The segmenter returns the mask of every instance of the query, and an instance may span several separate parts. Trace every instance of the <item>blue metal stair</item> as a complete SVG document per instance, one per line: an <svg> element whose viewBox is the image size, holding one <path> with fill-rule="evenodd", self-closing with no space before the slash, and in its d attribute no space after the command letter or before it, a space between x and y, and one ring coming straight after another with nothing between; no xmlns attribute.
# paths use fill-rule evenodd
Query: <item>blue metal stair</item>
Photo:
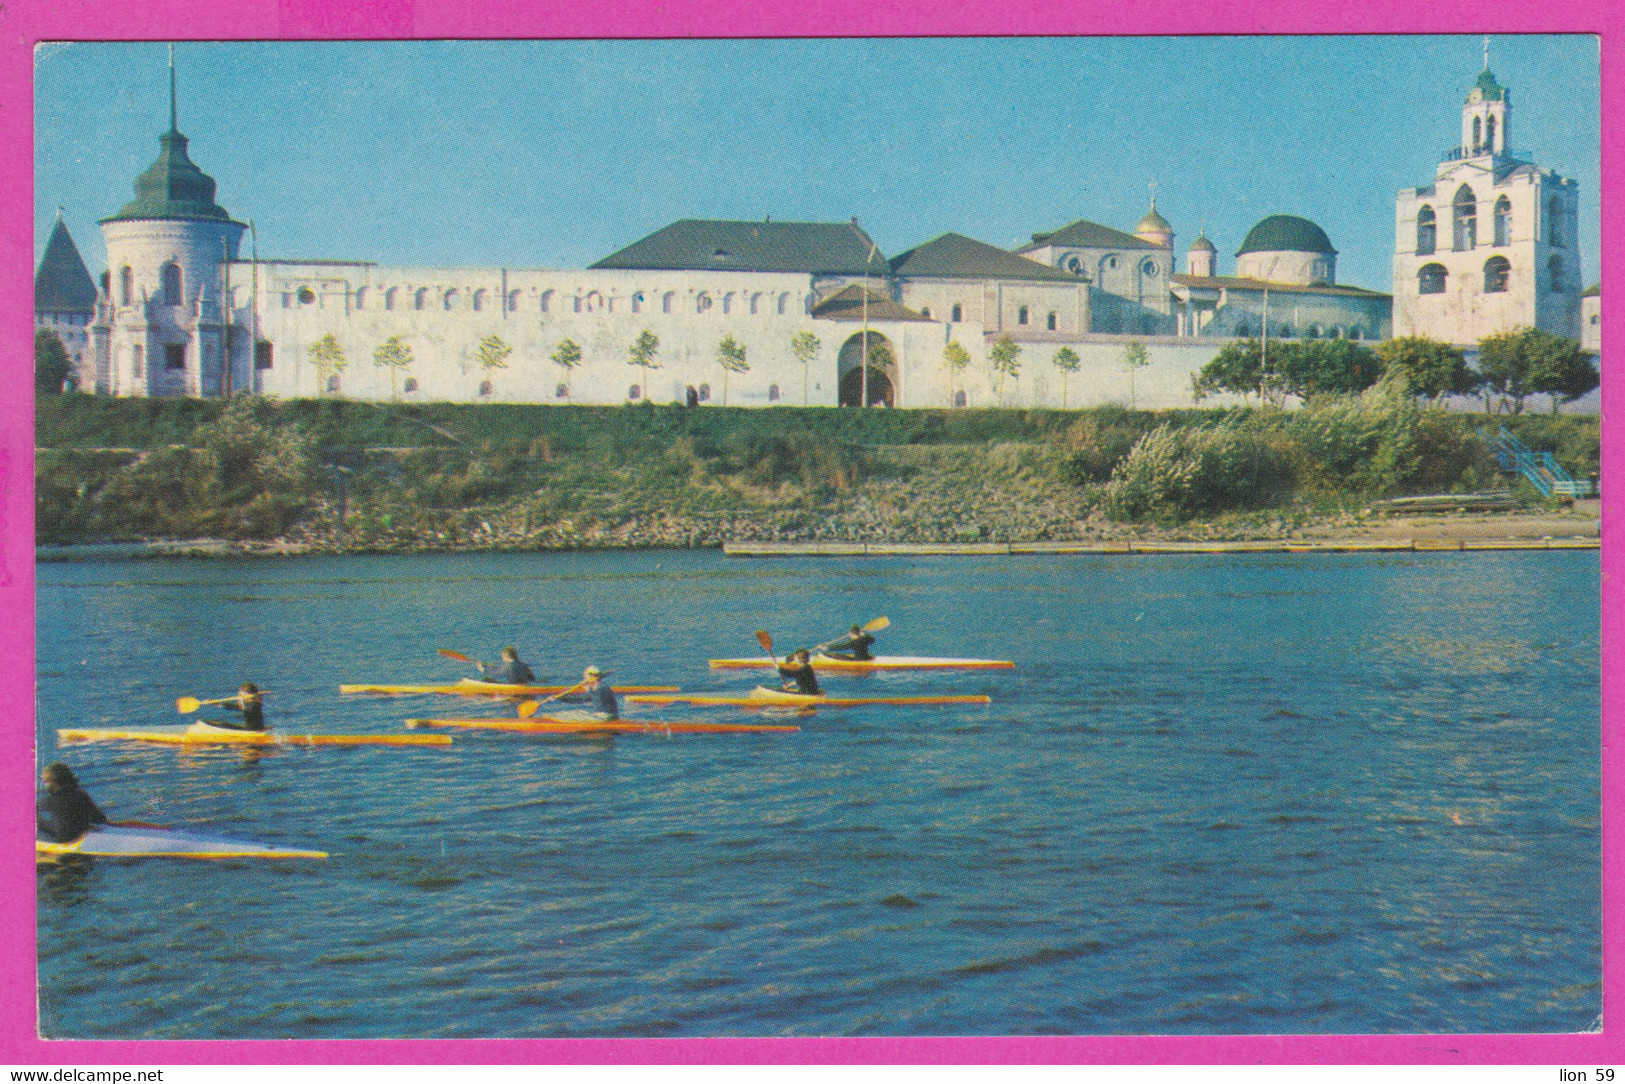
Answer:
<svg viewBox="0 0 1625 1084"><path fill-rule="evenodd" d="M1593 495L1590 481L1575 480L1555 459L1549 452L1534 452L1515 435L1503 426L1497 426L1492 434L1488 426L1481 426L1478 432L1495 456L1499 466L1504 470L1521 474L1545 497L1587 498Z"/></svg>

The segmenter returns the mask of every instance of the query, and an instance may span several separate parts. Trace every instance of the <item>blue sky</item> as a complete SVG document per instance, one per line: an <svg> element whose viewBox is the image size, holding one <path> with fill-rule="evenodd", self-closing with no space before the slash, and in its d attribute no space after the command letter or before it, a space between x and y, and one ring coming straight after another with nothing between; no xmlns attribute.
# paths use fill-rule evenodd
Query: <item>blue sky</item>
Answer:
<svg viewBox="0 0 1625 1084"><path fill-rule="evenodd" d="M1271 212L1298 214L1322 224L1339 250L1339 281L1389 290L1396 190L1430 181L1441 153L1458 140L1460 104L1482 65L1481 38L1462 36L1137 38L582 42L180 43L180 123L195 161L218 181L218 200L239 220L255 219L261 256L360 259L392 264L581 267L680 217L843 221L855 215L889 256L951 230L1006 248L1081 217L1129 231L1146 209L1149 182L1175 231L1179 259L1205 221L1225 274L1249 226ZM36 260L59 205L93 273L106 264L97 221L130 199L132 179L153 160L168 111L165 48L161 43L42 45L36 56ZM1573 35L1493 37L1490 67L1513 94L1512 144L1579 182L1585 281L1599 278L1600 89L1597 39Z"/></svg>

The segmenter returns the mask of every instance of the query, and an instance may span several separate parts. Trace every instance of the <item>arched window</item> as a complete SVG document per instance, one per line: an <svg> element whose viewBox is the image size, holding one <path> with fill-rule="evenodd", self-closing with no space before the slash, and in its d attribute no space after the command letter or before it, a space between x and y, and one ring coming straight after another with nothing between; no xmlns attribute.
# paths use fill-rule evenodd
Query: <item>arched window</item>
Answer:
<svg viewBox="0 0 1625 1084"><path fill-rule="evenodd" d="M758 293L750 295L749 304L749 314L754 315L759 314L760 301L762 295Z"/></svg>
<svg viewBox="0 0 1625 1084"><path fill-rule="evenodd" d="M1483 146L1482 129L1482 122L1481 118L1474 116L1472 124L1472 146L1475 151L1479 149Z"/></svg>
<svg viewBox="0 0 1625 1084"><path fill-rule="evenodd" d="M1062 268L1074 274L1081 274L1083 270L1083 264L1076 254L1065 256L1062 262Z"/></svg>
<svg viewBox="0 0 1625 1084"><path fill-rule="evenodd" d="M549 313L551 308L551 302L555 292L551 289L543 292L540 296L539 307L539 311L544 314Z"/></svg>
<svg viewBox="0 0 1625 1084"><path fill-rule="evenodd" d="M951 322L961 322L963 318L962 305L957 303L952 306L951 313Z"/></svg>
<svg viewBox="0 0 1625 1084"><path fill-rule="evenodd" d="M516 289L509 292L507 296L507 311L512 312L517 312L519 308L521 291Z"/></svg>
<svg viewBox="0 0 1625 1084"><path fill-rule="evenodd" d="M1486 118L1485 134L1485 145L1487 150L1494 151L1496 135L1496 120L1494 116L1490 116Z"/></svg>
<svg viewBox="0 0 1625 1084"><path fill-rule="evenodd" d="M485 310L486 302L486 291L482 289L474 291L471 305L472 311L481 312Z"/></svg>
<svg viewBox="0 0 1625 1084"><path fill-rule="evenodd" d="M330 393L338 393L341 389L341 384L339 375L331 375L328 379L326 385L326 390Z"/></svg>
<svg viewBox="0 0 1625 1084"><path fill-rule="evenodd" d="M588 312L595 312L604 311L606 305L604 297L602 294L596 291L589 291L585 297L583 303L584 310Z"/></svg>
<svg viewBox="0 0 1625 1084"><path fill-rule="evenodd" d="M666 292L662 297L662 312L666 314L672 313L674 302L674 292Z"/></svg>
<svg viewBox="0 0 1625 1084"><path fill-rule="evenodd" d="M1548 228L1549 244L1553 247L1564 247L1564 239L1561 227L1562 210L1560 198L1552 197L1548 204Z"/></svg>
<svg viewBox="0 0 1625 1084"><path fill-rule="evenodd" d="M384 294L384 306L385 310L395 310L397 302L397 288L388 288Z"/></svg>
<svg viewBox="0 0 1625 1084"><path fill-rule="evenodd" d="M577 295L572 298L572 312L578 314L583 311L583 300L581 296Z"/></svg>
<svg viewBox="0 0 1625 1084"><path fill-rule="evenodd" d="M784 315L788 313L789 293L781 293L777 300L777 314Z"/></svg>
<svg viewBox="0 0 1625 1084"><path fill-rule="evenodd" d="M768 402L777 402L780 398L780 388L778 384L770 384L768 391Z"/></svg>
<svg viewBox="0 0 1625 1084"><path fill-rule="evenodd" d="M133 270L128 266L124 266L120 272L120 304L129 305L134 303L134 289Z"/></svg>
<svg viewBox="0 0 1625 1084"><path fill-rule="evenodd" d="M729 292L724 295L722 301L722 311L724 315L728 315L732 314L733 297L733 293Z"/></svg>
<svg viewBox="0 0 1625 1084"><path fill-rule="evenodd" d="M358 287L355 293L354 305L357 310L361 310L365 309L368 298L369 292L366 287Z"/></svg>
<svg viewBox="0 0 1625 1084"><path fill-rule="evenodd" d="M931 318L931 311L929 307L922 307L920 310L921 315L927 318Z"/></svg>
<svg viewBox="0 0 1625 1084"><path fill-rule="evenodd" d="M965 390L961 389L954 392L953 406L957 408L964 408L967 404L967 394Z"/></svg>
<svg viewBox="0 0 1625 1084"><path fill-rule="evenodd" d="M1562 257L1554 254L1548 261L1549 281L1549 287L1552 292L1562 292L1564 288L1564 269Z"/></svg>
<svg viewBox="0 0 1625 1084"><path fill-rule="evenodd" d="M710 400L711 396L711 389L708 383L702 383L698 389L697 396L699 402L706 402Z"/></svg>
<svg viewBox="0 0 1625 1084"><path fill-rule="evenodd" d="M1154 278L1157 274L1157 268L1155 263L1151 260L1147 260L1142 263L1140 270L1143 276L1149 278Z"/></svg>
<svg viewBox="0 0 1625 1084"><path fill-rule="evenodd" d="M1511 222L1511 205L1507 197L1502 196L1497 201L1494 207L1493 218L1493 244L1497 247L1505 247L1510 244Z"/></svg>
<svg viewBox="0 0 1625 1084"><path fill-rule="evenodd" d="M161 268L161 284L165 305L178 306L182 304L182 281L181 270L175 262L168 262Z"/></svg>
<svg viewBox="0 0 1625 1084"><path fill-rule="evenodd" d="M1053 331L1057 330L1058 318L1056 312L1050 312L1047 316L1046 326L1048 331Z"/></svg>
<svg viewBox="0 0 1625 1084"><path fill-rule="evenodd" d="M1029 310L1027 306L1021 306L1018 308L1017 319L1018 325L1027 325L1029 321Z"/></svg>
<svg viewBox="0 0 1625 1084"><path fill-rule="evenodd" d="M419 288L414 295L414 309L419 311L426 310L429 293L428 288Z"/></svg>
<svg viewBox="0 0 1625 1084"><path fill-rule="evenodd" d="M144 350L142 346L137 345L132 347L131 357L132 359L132 374L134 378L139 379L144 378Z"/></svg>
<svg viewBox="0 0 1625 1084"><path fill-rule="evenodd" d="M1483 292L1488 293L1506 292L1509 286L1511 267L1509 261L1503 257L1497 256L1486 261L1484 268L1484 277Z"/></svg>
<svg viewBox="0 0 1625 1084"><path fill-rule="evenodd" d="M413 377L407 377L402 386L403 392L409 394L417 392L419 387L417 379Z"/></svg>
<svg viewBox="0 0 1625 1084"><path fill-rule="evenodd" d="M483 380L479 386L479 395L482 397L488 397L492 395L493 391L493 386L491 380Z"/></svg>
<svg viewBox="0 0 1625 1084"><path fill-rule="evenodd" d="M1442 294L1446 291L1448 273L1445 267L1436 263L1431 263L1421 268L1418 273L1418 292L1423 295Z"/></svg>
<svg viewBox="0 0 1625 1084"><path fill-rule="evenodd" d="M569 397L569 386L565 383L558 383L555 389L555 398L564 399Z"/></svg>
<svg viewBox="0 0 1625 1084"><path fill-rule="evenodd" d="M696 313L704 313L710 310L713 306L713 301L707 293L701 292L696 298Z"/></svg>
<svg viewBox="0 0 1625 1084"><path fill-rule="evenodd" d="M461 294L457 289L453 288L445 292L442 299L443 309L446 311L455 311L461 307Z"/></svg>
<svg viewBox="0 0 1625 1084"><path fill-rule="evenodd" d="M641 386L634 384L629 386L627 398L631 400L638 400L641 396Z"/></svg>
<svg viewBox="0 0 1625 1084"><path fill-rule="evenodd" d="M641 292L636 292L631 297L631 311L634 313L641 313L643 304L645 299Z"/></svg>
<svg viewBox="0 0 1625 1084"><path fill-rule="evenodd" d="M1453 201L1453 241L1455 251L1467 251L1476 247L1476 199L1471 188L1464 184L1458 190Z"/></svg>
<svg viewBox="0 0 1625 1084"><path fill-rule="evenodd" d="M1417 221L1416 255L1430 255L1435 252L1437 240L1437 226L1435 213L1431 206L1425 205L1418 210Z"/></svg>

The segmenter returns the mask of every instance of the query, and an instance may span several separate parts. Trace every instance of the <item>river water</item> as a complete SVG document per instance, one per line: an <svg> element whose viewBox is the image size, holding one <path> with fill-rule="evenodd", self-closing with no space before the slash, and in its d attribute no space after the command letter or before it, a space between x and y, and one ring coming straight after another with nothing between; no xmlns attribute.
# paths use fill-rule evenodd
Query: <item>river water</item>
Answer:
<svg viewBox="0 0 1625 1084"><path fill-rule="evenodd" d="M327 862L98 860L40 871L38 909L41 1032L50 1037L187 1038L1501 1032L1585 1031L1600 1015L1599 567L1595 553L736 560L710 551L52 563L37 570L40 758L68 760L109 814L331 851ZM452 749L333 748L262 753L114 744L56 748L56 727L175 724L177 695L224 696L247 678L270 690L270 720L283 730L399 732L407 715L502 713L503 707L443 698L340 698L339 683L450 680L468 672L435 649L486 656L512 642L545 679L573 677L586 662L615 667L614 681L744 690L751 672L708 671L708 656L756 654L756 627L793 647L885 614L878 651L1014 659L1016 671L829 679L842 692L988 692L990 706L821 711L794 734L625 736L612 740L459 733ZM666 718L742 719L721 709L661 709Z"/></svg>

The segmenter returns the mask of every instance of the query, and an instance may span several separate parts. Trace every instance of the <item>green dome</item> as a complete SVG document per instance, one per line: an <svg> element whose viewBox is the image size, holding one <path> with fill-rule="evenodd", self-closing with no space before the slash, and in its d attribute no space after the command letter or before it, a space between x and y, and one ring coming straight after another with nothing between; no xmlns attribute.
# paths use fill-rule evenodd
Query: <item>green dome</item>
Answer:
<svg viewBox="0 0 1625 1084"><path fill-rule="evenodd" d="M1197 237L1191 245L1189 251L1194 252L1200 251L1216 253L1216 246L1202 234Z"/></svg>
<svg viewBox="0 0 1625 1084"><path fill-rule="evenodd" d="M1304 218L1288 215L1272 215L1260 221L1249 232L1236 256L1257 252L1303 252L1337 254L1325 232L1318 225Z"/></svg>
<svg viewBox="0 0 1625 1084"><path fill-rule="evenodd" d="M1486 67L1477 78L1474 89L1480 92L1481 100L1492 101L1499 101L1504 99L1504 88L1499 85L1488 67Z"/></svg>
<svg viewBox="0 0 1625 1084"><path fill-rule="evenodd" d="M231 221L228 212L214 202L216 182L188 158L186 137L174 128L160 136L161 151L156 161L135 180L135 198L103 222L127 220L167 219Z"/></svg>

